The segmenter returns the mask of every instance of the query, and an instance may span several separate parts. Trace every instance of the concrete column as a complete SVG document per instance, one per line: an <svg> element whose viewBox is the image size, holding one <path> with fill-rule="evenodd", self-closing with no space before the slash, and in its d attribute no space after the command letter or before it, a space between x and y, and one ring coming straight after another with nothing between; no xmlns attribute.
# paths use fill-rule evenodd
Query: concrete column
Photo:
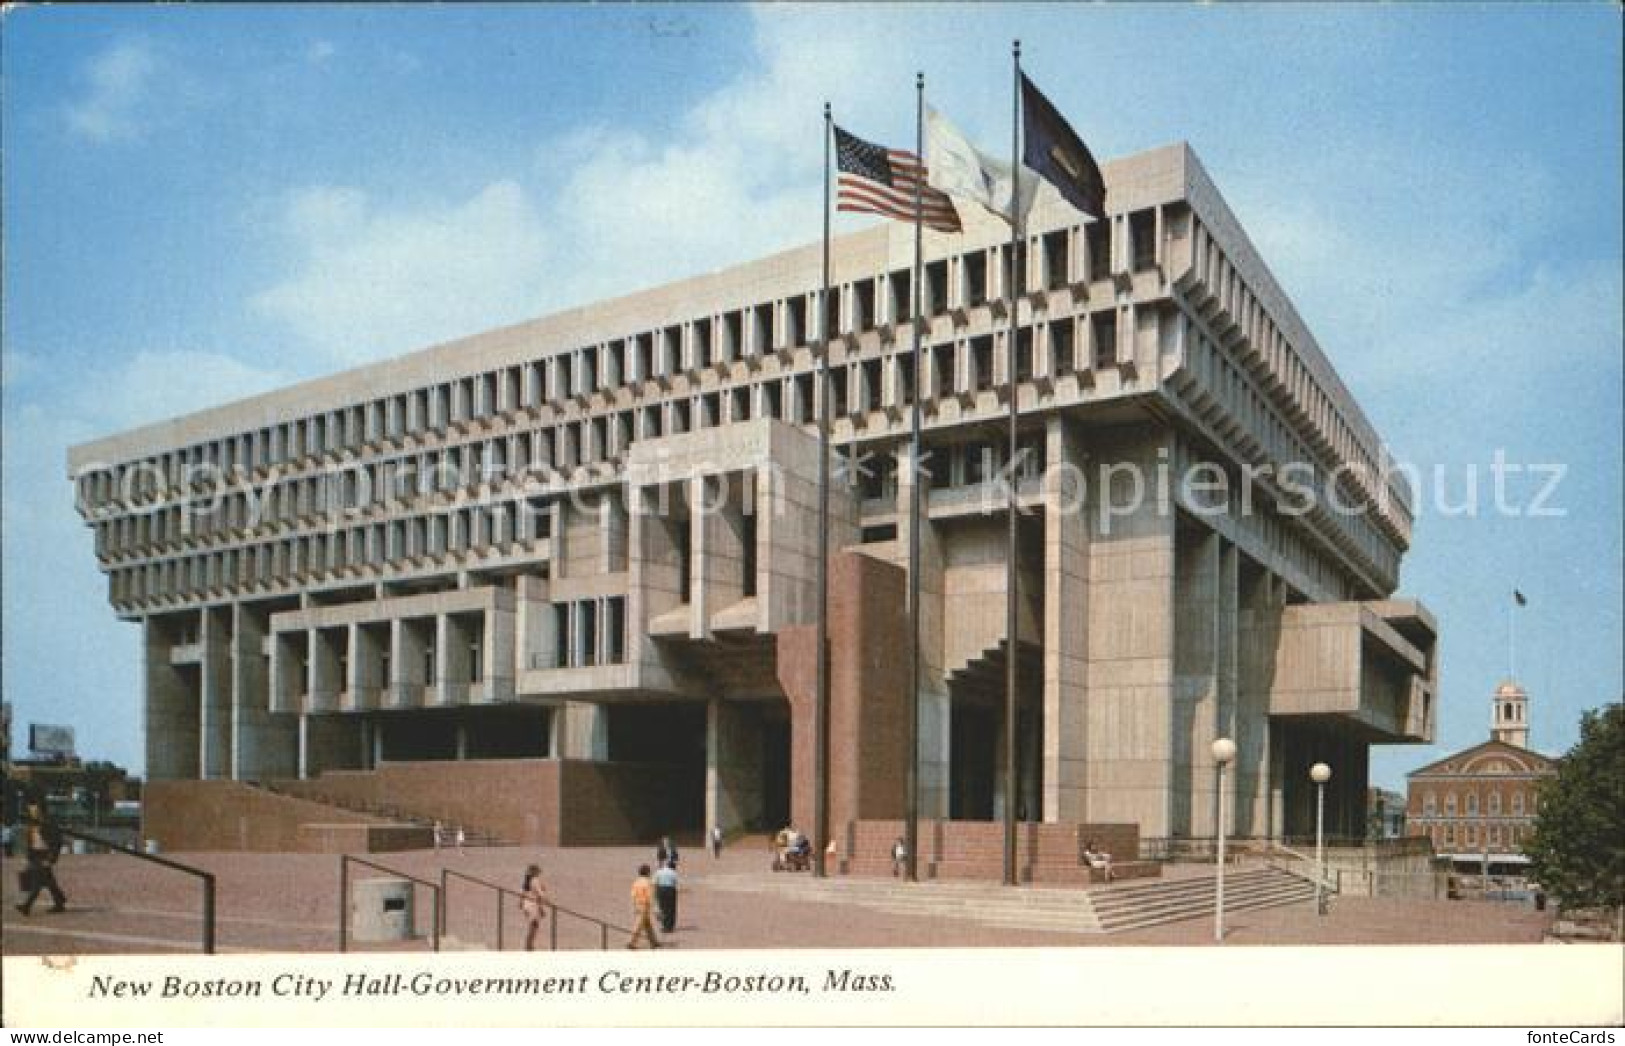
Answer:
<svg viewBox="0 0 1625 1046"><path fill-rule="evenodd" d="M234 779L243 780L290 776L297 772L297 724L292 716L272 714L268 657L265 648L269 619L267 614L237 603L233 608L232 647L231 774Z"/></svg>
<svg viewBox="0 0 1625 1046"><path fill-rule="evenodd" d="M1045 502L1043 666L1043 821L1089 821L1087 769L1087 719L1085 703L1088 657L1087 629L1089 612L1089 522L1082 445L1073 429L1060 417L1048 422L1046 458L1049 467Z"/></svg>
<svg viewBox="0 0 1625 1046"><path fill-rule="evenodd" d="M395 619L390 622L391 638L390 679L388 683L391 692L386 695L385 704L394 707L419 707L425 698L419 692L426 684L424 640L427 629L425 623L404 619ZM406 692L418 694L404 701L397 701L396 687L406 688Z"/></svg>
<svg viewBox="0 0 1625 1046"><path fill-rule="evenodd" d="M145 655L146 697L146 765L149 779L194 779L199 776L200 724L199 694L171 662L171 652L175 644L170 630L152 617L143 622Z"/></svg>
<svg viewBox="0 0 1625 1046"><path fill-rule="evenodd" d="M691 638L709 637L711 615L743 599L742 570L742 526L738 491L729 488L733 477L693 477L689 482L690 497L692 609Z"/></svg>
<svg viewBox="0 0 1625 1046"><path fill-rule="evenodd" d="M455 725L455 757L459 762L468 759L468 733L466 724L460 722Z"/></svg>
<svg viewBox="0 0 1625 1046"><path fill-rule="evenodd" d="M1170 765L1173 788L1171 834L1215 835L1217 791L1216 770L1210 751L1220 723L1217 666L1219 610L1219 569L1221 537L1204 527L1180 528L1176 534L1176 572L1174 602L1175 673Z"/></svg>
<svg viewBox="0 0 1625 1046"><path fill-rule="evenodd" d="M204 778L225 778L231 775L231 657L231 608L205 608L200 615L200 642L201 660L199 668L200 690L200 776Z"/></svg>
<svg viewBox="0 0 1625 1046"><path fill-rule="evenodd" d="M719 826L726 832L759 822L763 814L762 776L763 768L759 717L748 707L714 698L707 705L706 829Z"/></svg>
<svg viewBox="0 0 1625 1046"><path fill-rule="evenodd" d="M500 602L484 619L484 634L481 646L482 668L481 677L486 688L488 701L510 701L515 693L516 667L516 650L515 637L517 621L517 610L502 606Z"/></svg>
<svg viewBox="0 0 1625 1046"><path fill-rule="evenodd" d="M1088 554L1090 589L1087 630L1086 771L1089 787L1089 819L1096 822L1134 821L1146 838L1167 836L1171 825L1169 766L1171 748L1174 644L1173 615L1175 562L1173 510L1168 495L1156 482L1159 449L1167 446L1167 438L1142 429L1113 435L1093 447L1093 535ZM1132 472L1110 470L1112 466L1132 466Z"/></svg>
<svg viewBox="0 0 1625 1046"><path fill-rule="evenodd" d="M564 705L562 729L557 730L560 742L559 751L562 758L605 762L608 758L608 711L598 704L587 702L568 702Z"/></svg>
<svg viewBox="0 0 1625 1046"><path fill-rule="evenodd" d="M940 539L927 511L928 491L922 492L921 545L919 554L921 609L920 620L921 668L919 757L921 818L946 818L949 813L951 729L951 704L944 672L944 561ZM906 571L909 563L910 530L909 517L913 489L918 479L906 445L896 453L898 531L895 562ZM898 652L907 658L906 637L904 648Z"/></svg>
<svg viewBox="0 0 1625 1046"><path fill-rule="evenodd" d="M308 696L308 711L330 711L338 709L338 695L344 683L340 669L341 655L338 644L343 641L343 633L333 629L310 629L308 635L308 682L306 692Z"/></svg>

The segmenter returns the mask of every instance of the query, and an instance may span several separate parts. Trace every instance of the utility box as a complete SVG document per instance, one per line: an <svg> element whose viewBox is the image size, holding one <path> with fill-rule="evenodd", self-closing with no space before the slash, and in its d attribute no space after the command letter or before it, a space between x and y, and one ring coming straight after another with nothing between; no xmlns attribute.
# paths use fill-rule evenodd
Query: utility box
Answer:
<svg viewBox="0 0 1625 1046"><path fill-rule="evenodd" d="M355 880L351 885L350 935L356 942L385 942L410 940L415 936L414 885L410 880L383 878Z"/></svg>

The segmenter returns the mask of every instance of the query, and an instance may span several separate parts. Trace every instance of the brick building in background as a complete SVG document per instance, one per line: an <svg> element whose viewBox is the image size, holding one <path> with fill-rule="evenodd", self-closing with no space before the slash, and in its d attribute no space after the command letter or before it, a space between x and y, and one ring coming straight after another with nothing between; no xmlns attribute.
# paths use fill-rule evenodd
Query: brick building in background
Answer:
<svg viewBox="0 0 1625 1046"><path fill-rule="evenodd" d="M1490 740L1413 771L1408 777L1407 833L1430 838L1437 853L1450 858L1459 871L1481 872L1488 864L1488 874L1518 874L1527 862L1520 847L1532 831L1538 810L1538 793L1541 782L1555 775L1554 761L1528 748L1528 694L1516 682L1509 680L1498 686L1492 698L1492 728Z"/></svg>
<svg viewBox="0 0 1625 1046"><path fill-rule="evenodd" d="M921 785L925 818L989 822L1012 803L1026 822L1136 826L1145 837L1211 836L1215 829L1214 738L1235 739L1233 833L1304 836L1314 829L1313 762L1332 763L1327 830L1344 837L1365 832L1368 747L1432 738L1436 623L1419 603L1394 597L1413 513L1379 438L1191 151L1179 144L1107 163L1108 218L1090 223L1046 191L1032 215L1017 277L1017 337L1009 338L1006 225L967 209L963 234L926 233L921 315L912 316L913 228L893 222L836 239L827 301L818 244L73 447L68 466L116 614L144 635L149 830L167 843L253 846L276 801L387 805L525 842L644 840L661 831L766 829L811 819L811 625L815 617L818 347L830 336L832 443L849 462L833 489L831 827L902 817L911 474L906 464L911 397L924 407ZM1011 372L1020 408L1020 609L1016 636L1006 635L1004 437ZM1180 479L1203 469L1235 483L1228 506ZM1003 736L1018 732L1019 793L1004 795ZM1010 657L1022 682L1015 723L1004 723L1002 686ZM1300 512L1281 473L1322 495ZM923 368L910 366L914 326L924 331Z"/></svg>

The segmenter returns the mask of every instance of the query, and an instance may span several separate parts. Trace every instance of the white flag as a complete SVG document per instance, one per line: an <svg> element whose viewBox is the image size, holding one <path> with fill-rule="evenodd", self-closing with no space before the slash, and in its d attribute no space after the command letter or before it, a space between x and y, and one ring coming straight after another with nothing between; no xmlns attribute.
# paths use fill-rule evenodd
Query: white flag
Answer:
<svg viewBox="0 0 1625 1046"><path fill-rule="evenodd" d="M1010 167L976 149L955 126L937 111L926 106L926 157L929 186L945 193L978 203L995 214L1011 222L1012 177ZM1015 218L1024 221L1038 190L1038 174L1025 168L1021 173L1020 197L1015 210Z"/></svg>

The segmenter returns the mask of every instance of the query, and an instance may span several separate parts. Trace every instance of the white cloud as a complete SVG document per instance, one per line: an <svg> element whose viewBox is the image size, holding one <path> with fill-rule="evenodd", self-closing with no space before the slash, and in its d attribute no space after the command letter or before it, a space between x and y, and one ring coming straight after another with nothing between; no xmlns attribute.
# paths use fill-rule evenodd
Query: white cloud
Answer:
<svg viewBox="0 0 1625 1046"><path fill-rule="evenodd" d="M538 311L539 287L546 276L545 226L526 190L514 181L504 180L489 184L467 200L435 203L414 209L381 207L361 190L338 187L308 187L289 196L278 225L293 247L294 265L290 276L253 297L254 308L284 323L337 364L354 364L534 315Z"/></svg>
<svg viewBox="0 0 1625 1046"><path fill-rule="evenodd" d="M141 40L126 40L114 44L91 60L84 71L85 92L77 99L66 104L64 113L70 131L97 144L138 139L145 128L144 115L154 76L159 68L159 61L149 45Z"/></svg>
<svg viewBox="0 0 1625 1046"><path fill-rule="evenodd" d="M337 52L336 46L330 40L322 39L311 43L306 50L305 55L307 62L313 65L321 65L326 63L334 57Z"/></svg>

